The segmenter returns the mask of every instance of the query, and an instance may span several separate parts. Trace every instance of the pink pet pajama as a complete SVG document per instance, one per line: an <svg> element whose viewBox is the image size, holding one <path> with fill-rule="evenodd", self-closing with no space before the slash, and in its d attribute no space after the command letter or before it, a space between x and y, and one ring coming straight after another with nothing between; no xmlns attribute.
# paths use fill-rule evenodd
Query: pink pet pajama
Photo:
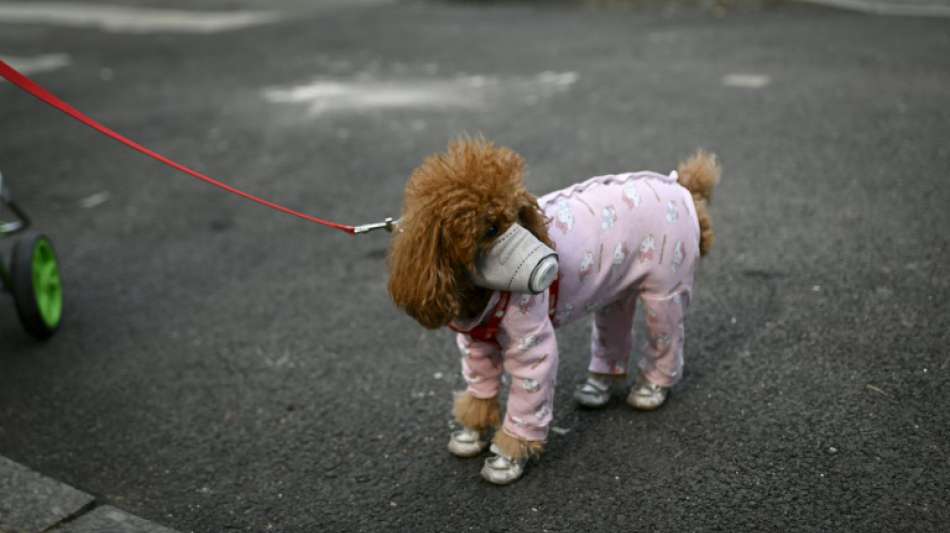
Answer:
<svg viewBox="0 0 950 533"><path fill-rule="evenodd" d="M690 193L676 182L676 171L667 176L648 172L593 177L582 183L543 196L538 202L550 220L548 230L558 252L559 277L554 307L550 289L538 295L495 292L482 315L469 323L453 323L453 327L461 331L456 340L463 355L462 368L468 392L479 399L495 398L500 392L502 371L510 375L511 383L503 430L512 436L531 441L545 441L552 418L558 359L558 350L554 329L593 312L590 372L617 375L626 374L628 358L633 350L633 320L638 298L646 313L648 337L639 365L643 376L656 385L671 386L681 378L683 365L684 321L699 255L699 225ZM499 324L493 338L475 334L474 327L490 322L493 315Z"/></svg>

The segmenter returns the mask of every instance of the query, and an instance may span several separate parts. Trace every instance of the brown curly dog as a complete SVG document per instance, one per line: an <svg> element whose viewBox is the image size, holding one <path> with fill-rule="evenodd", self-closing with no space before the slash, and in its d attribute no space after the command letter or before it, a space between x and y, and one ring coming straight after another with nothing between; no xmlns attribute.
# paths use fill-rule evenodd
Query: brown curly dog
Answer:
<svg viewBox="0 0 950 533"><path fill-rule="evenodd" d="M493 451L516 464L541 453L550 423L557 358L553 328L587 314L594 314L592 358L587 393L574 395L583 405L596 406L606 402L607 378L626 377L626 360L632 350L632 316L637 298L646 305L651 336L637 386L650 388L662 404L667 389L678 379L682 361L682 324L698 256L708 253L715 239L708 204L721 172L714 155L700 151L668 176L647 172L602 176L538 198L528 192L523 182L524 161L516 152L479 138L464 138L450 143L447 152L429 156L412 174L406 186L402 214L389 251L389 293L397 306L429 330L449 326L458 332L468 390L455 396L454 413L457 423L478 436L472 456L488 444L479 439L504 422L503 430L495 431ZM491 250L498 236L517 223L558 253L560 278L550 290L535 295L515 293L507 297L473 282L477 259ZM507 412L503 421L498 401L501 372L508 372L511 382ZM470 327L484 325L497 313L496 338L472 338Z"/></svg>

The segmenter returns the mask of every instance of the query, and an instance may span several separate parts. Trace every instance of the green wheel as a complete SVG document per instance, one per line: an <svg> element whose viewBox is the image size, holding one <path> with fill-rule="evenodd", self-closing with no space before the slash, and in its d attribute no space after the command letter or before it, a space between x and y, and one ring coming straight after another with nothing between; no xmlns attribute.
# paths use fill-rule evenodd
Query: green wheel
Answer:
<svg viewBox="0 0 950 533"><path fill-rule="evenodd" d="M11 266L11 287L21 323L28 333L40 340L49 339L57 330L61 321L63 306L62 286L56 254L49 238L41 234L29 233L18 239L13 248Z"/></svg>

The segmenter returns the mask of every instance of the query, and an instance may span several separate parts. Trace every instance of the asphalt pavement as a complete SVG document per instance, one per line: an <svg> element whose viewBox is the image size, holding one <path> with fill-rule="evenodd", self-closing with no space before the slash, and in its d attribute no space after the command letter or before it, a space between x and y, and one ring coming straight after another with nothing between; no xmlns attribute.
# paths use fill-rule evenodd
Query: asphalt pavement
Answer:
<svg viewBox="0 0 950 533"><path fill-rule="evenodd" d="M950 268L950 188L950 18L881 17L798 4L751 3L728 7L579 7L559 2L327 2L234 0L150 2L125 0L123 6L254 12L244 27L148 25L149 17L133 12L137 30L115 12L107 23L0 22L0 57L14 58L52 91L113 128L209 175L317 216L357 224L397 214L406 177L421 159L461 133L481 133L522 153L529 163L528 189L539 194L593 175L645 169L667 172L699 145L718 152L726 171L712 208L719 241L701 266L687 326L686 375L657 413L633 413L618 396L603 412L580 409L570 399L588 361L588 326L577 323L559 332L561 363L553 433L545 456L513 487L493 487L479 480L480 459L460 460L447 454L451 393L462 386L453 339L447 331L426 332L391 306L385 288L386 234L352 238L231 197L115 144L0 82L0 167L17 200L58 246L68 305L62 329L49 343L37 343L21 331L11 299L0 295L0 454L125 512L182 531L947 531L950 487Z"/></svg>

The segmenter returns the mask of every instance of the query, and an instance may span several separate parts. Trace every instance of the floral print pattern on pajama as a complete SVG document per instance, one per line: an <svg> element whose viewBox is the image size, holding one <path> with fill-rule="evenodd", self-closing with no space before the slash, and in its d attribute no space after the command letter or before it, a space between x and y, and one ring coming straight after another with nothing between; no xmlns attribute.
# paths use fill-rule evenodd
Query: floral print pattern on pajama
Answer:
<svg viewBox="0 0 950 533"><path fill-rule="evenodd" d="M614 175L599 176L541 197L538 202L550 220L549 231L559 256L559 292L552 318L549 308L550 293L513 296L504 310L495 342L479 341L462 332L456 338L462 354L462 368L468 392L479 398L493 398L500 392L502 373L510 375L511 385L503 431L528 441L545 441L552 418L558 359L555 328L582 317L581 309L593 313L590 372L624 375L633 346L633 319L638 298L645 306L648 337L639 368L651 382L668 387L681 378L683 362L684 320L699 254L699 225L690 193L676 182L676 172L666 175L647 172ZM495 292L482 315L469 324L457 323L452 325L463 332L485 321L498 305L500 294Z"/></svg>

